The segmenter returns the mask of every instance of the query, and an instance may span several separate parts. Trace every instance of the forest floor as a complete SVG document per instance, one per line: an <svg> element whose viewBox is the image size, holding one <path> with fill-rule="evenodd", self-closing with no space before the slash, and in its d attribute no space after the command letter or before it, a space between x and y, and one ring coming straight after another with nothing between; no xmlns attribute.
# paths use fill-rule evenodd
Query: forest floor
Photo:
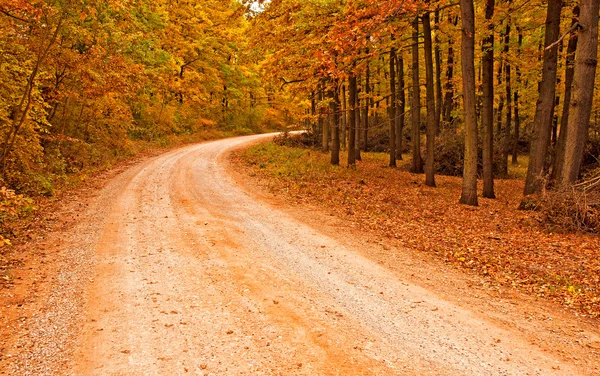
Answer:
<svg viewBox="0 0 600 376"><path fill-rule="evenodd" d="M301 150L280 150L265 162L245 163L240 153L230 160L231 151L270 136L251 136L197 144L147 157L100 177L58 202L45 230L32 231L28 241L15 251L9 274L11 283L0 287L0 375L117 375L300 374L304 375L391 374L497 375L502 374L560 375L565 374L594 375L600 373L600 334L597 318L497 283L489 274L466 271L422 248L419 240L382 236L375 224L371 227L355 221L358 211L352 206L344 206L341 216L331 207L305 197L291 188L291 182L302 178L261 173L286 153L309 153ZM354 200L357 189L373 183L363 177L349 187L346 203ZM374 162L383 175L397 170L381 170L381 162ZM479 209L465 209L464 215L474 215ZM350 177L354 171L339 170Z"/></svg>

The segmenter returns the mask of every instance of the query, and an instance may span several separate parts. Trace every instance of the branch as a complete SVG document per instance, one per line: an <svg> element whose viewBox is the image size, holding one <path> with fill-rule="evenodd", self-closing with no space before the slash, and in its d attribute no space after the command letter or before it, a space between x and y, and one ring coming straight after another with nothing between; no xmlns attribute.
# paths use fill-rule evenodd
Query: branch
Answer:
<svg viewBox="0 0 600 376"><path fill-rule="evenodd" d="M29 21L24 19L24 18L19 17L12 14L5 10L6 9L0 8L0 13L1 13L7 16L25 23L29 23Z"/></svg>
<svg viewBox="0 0 600 376"><path fill-rule="evenodd" d="M545 48L545 52L546 51L551 49L560 43L567 35L571 33L577 29L581 27L581 23L580 25L579 22L575 22L571 27L571 28L566 31L559 39Z"/></svg>
<svg viewBox="0 0 600 376"><path fill-rule="evenodd" d="M284 78L283 77L279 78L283 81L283 85L282 83L281 88L285 87L286 85L296 83L303 82L306 80L304 79L299 79L288 81Z"/></svg>

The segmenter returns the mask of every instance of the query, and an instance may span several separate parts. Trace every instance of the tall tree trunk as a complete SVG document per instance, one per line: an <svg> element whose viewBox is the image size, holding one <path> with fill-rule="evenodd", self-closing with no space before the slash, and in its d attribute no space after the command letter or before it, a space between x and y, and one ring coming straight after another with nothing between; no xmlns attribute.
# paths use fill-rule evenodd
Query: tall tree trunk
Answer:
<svg viewBox="0 0 600 376"><path fill-rule="evenodd" d="M572 86L569 117L567 127L566 144L563 162L559 177L559 183L564 186L575 183L579 176L581 165L583 159L585 146L589 135L589 123L593 101L594 81L593 79L596 75L598 47L598 22L599 0L580 0L580 28L575 59L574 76Z"/></svg>
<svg viewBox="0 0 600 376"><path fill-rule="evenodd" d="M320 83L318 87L317 100L317 111L318 115L317 124L318 134L316 140L318 141L320 135L322 150L325 150L325 146L323 144L323 140L325 139L324 130L323 107L322 109L323 95L323 91Z"/></svg>
<svg viewBox="0 0 600 376"><path fill-rule="evenodd" d="M406 98L404 90L405 90L404 71L404 61L401 53L400 55L397 56L398 64L398 89L397 93L398 97L398 106L396 110L396 120L397 118L396 126L396 160L403 160L402 154L404 150L404 142L403 131L405 124Z"/></svg>
<svg viewBox="0 0 600 376"><path fill-rule="evenodd" d="M505 64L506 100L507 113L506 114L506 123L504 129L504 134L502 146L502 159L501 164L503 176L508 177L508 156L510 152L511 138L512 112L512 99L511 76L511 66L508 57L510 42L510 35L511 31L510 20L507 20L507 23L504 36L504 53L506 60Z"/></svg>
<svg viewBox="0 0 600 376"><path fill-rule="evenodd" d="M318 132L317 125L314 120L316 113L316 95L314 91L313 90L311 97L311 110L310 115L311 113L311 130L313 134L317 134Z"/></svg>
<svg viewBox="0 0 600 376"><path fill-rule="evenodd" d="M560 122L560 130L557 143L554 162L551 179L555 180L564 160L564 151L566 144L566 136L568 132L569 107L571 99L571 92L574 74L575 54L577 47L578 33L575 31L570 34L566 53L565 70L565 78L564 101L561 119ZM573 10L573 15L571 24L572 28L576 26L579 19L579 6L575 6Z"/></svg>
<svg viewBox="0 0 600 376"><path fill-rule="evenodd" d="M357 86L357 80L356 76L352 75L349 79L348 85L349 89L349 102L348 125L348 167L355 167L356 163L355 152L356 147L355 142L356 112L356 108Z"/></svg>
<svg viewBox="0 0 600 376"><path fill-rule="evenodd" d="M454 54L453 41L451 37L448 42L447 64L446 67L446 76L445 95L443 107L443 120L446 125L452 124L452 111L454 108L454 86L453 82L454 64ZM450 15L448 17L448 21L455 25L457 24L457 17Z"/></svg>
<svg viewBox="0 0 600 376"><path fill-rule="evenodd" d="M347 102L346 95L346 85L342 85L342 117L341 140L341 146L346 147L347 141L348 116Z"/></svg>
<svg viewBox="0 0 600 376"><path fill-rule="evenodd" d="M390 105L388 109L389 115L389 167L396 167L396 125L395 121L396 115L396 69L395 65L396 59L396 50L393 46L390 51L389 67L390 87Z"/></svg>
<svg viewBox="0 0 600 376"><path fill-rule="evenodd" d="M330 161L332 165L340 165L340 134L339 130L340 122L340 115L339 110L340 106L339 91L339 87L336 86L331 92L330 95L333 99L330 103L330 113L332 133L331 154L331 159Z"/></svg>
<svg viewBox="0 0 600 376"><path fill-rule="evenodd" d="M363 106L363 139L362 150L366 152L368 151L368 141L369 119L369 107L370 103L369 102L371 98L370 93L371 88L370 87L370 72L369 61L367 57L366 68L365 81L365 91L366 95ZM367 56L369 53L369 49L366 50Z"/></svg>
<svg viewBox="0 0 600 376"><path fill-rule="evenodd" d="M516 67L516 73L517 87L514 93L514 109L515 125L513 141L512 158L512 164L514 165L518 164L518 151L520 132L519 96L519 90L521 82L521 72L518 64ZM518 55L521 55L522 49L523 36L522 29L518 26Z"/></svg>
<svg viewBox="0 0 600 376"><path fill-rule="evenodd" d="M442 96L441 67L441 53L439 35L439 24L440 26L439 10L435 10L435 40L434 38L435 45L434 49L435 61L435 76L436 92L435 96L436 100L435 105L435 116L436 134L439 135L441 131L441 123L442 101L443 101Z"/></svg>
<svg viewBox="0 0 600 376"><path fill-rule="evenodd" d="M536 105L536 109L533 126L530 157L524 191L524 195L532 194L540 191L543 185L543 175L549 146L552 117L552 110L554 105L557 70L557 64L558 46L554 45L551 49L544 49L544 55L542 77L539 98ZM558 39L560 26L560 17L562 6L562 0L548 0L548 4L544 46L548 47Z"/></svg>
<svg viewBox="0 0 600 376"><path fill-rule="evenodd" d="M461 63L462 67L464 104L465 124L465 150L462 192L460 200L460 204L474 205L478 205L477 192L477 166L478 132L476 113L475 82L474 54L475 46L474 40L475 34L475 21L473 0L460 0L462 24Z"/></svg>
<svg viewBox="0 0 600 376"><path fill-rule="evenodd" d="M493 133L494 119L493 115L494 97L494 34L494 25L492 21L494 10L495 0L486 0L485 16L488 23L487 34L483 40L482 77L482 102L482 127L484 131L483 144L483 197L490 198L495 198L494 186L493 159L494 152L493 147Z"/></svg>
<svg viewBox="0 0 600 376"><path fill-rule="evenodd" d="M360 90L357 90L355 104L356 102L355 113L355 118L356 122L355 127L355 149L356 147L355 156L356 161L362 161L361 150L361 113L360 108L361 104L360 97ZM359 76L356 81L361 82L361 78Z"/></svg>
<svg viewBox="0 0 600 376"><path fill-rule="evenodd" d="M329 122L327 121L321 120L322 132L322 151L326 153L329 152L329 141L330 137ZM324 117L324 113L323 115L325 109L321 106L321 117ZM320 98L322 102L323 99L323 95L322 93L324 89L324 87L321 88L321 93Z"/></svg>
<svg viewBox="0 0 600 376"><path fill-rule="evenodd" d="M502 134L502 118L504 107L504 96L500 95L498 107L496 113L496 135L499 140ZM497 77L497 87L501 87L503 80L502 78L504 70L504 63L501 59L498 64ZM504 35L501 31L501 39L504 39ZM502 55L503 59L506 56Z"/></svg>
<svg viewBox="0 0 600 376"><path fill-rule="evenodd" d="M412 130L411 134L412 154L411 172L416 173L423 173L423 164L421 156L420 133L420 93L419 70L419 50L418 43L419 21L418 17L415 17L412 22L413 31L412 36L412 99L411 110Z"/></svg>
<svg viewBox="0 0 600 376"><path fill-rule="evenodd" d="M435 163L434 158L436 130L436 114L435 95L434 78L433 55L432 39L431 32L430 13L426 12L422 17L424 38L424 49L426 72L426 94L427 118L426 138L427 148L426 167L425 165L426 179L425 184L431 187L435 187Z"/></svg>

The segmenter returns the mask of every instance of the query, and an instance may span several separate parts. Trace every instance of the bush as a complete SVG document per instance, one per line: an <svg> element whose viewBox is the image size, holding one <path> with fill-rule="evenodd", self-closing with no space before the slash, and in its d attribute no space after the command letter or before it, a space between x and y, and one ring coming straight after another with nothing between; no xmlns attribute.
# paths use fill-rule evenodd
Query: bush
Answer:
<svg viewBox="0 0 600 376"><path fill-rule="evenodd" d="M436 141L435 154L435 169L437 174L452 176L462 176L464 163L464 138L463 134L450 130L442 132ZM493 170L496 177L501 173L501 167L500 163L501 157L500 145L496 142L494 151ZM483 174L483 152L481 148L478 151L478 174L481 178ZM423 156L425 156L425 151L423 151Z"/></svg>
<svg viewBox="0 0 600 376"><path fill-rule="evenodd" d="M288 132L283 132L279 135L274 138L273 141L276 145L283 146L305 148L310 148L314 147L318 145L316 138L310 131L306 132L292 134Z"/></svg>
<svg viewBox="0 0 600 376"><path fill-rule="evenodd" d="M541 212L543 222L552 229L558 229L577 232L584 232L600 234L600 169L596 169L592 178L572 187L555 191L549 191L543 192L539 197L528 197L526 202L522 203L522 207L528 209L537 210Z"/></svg>

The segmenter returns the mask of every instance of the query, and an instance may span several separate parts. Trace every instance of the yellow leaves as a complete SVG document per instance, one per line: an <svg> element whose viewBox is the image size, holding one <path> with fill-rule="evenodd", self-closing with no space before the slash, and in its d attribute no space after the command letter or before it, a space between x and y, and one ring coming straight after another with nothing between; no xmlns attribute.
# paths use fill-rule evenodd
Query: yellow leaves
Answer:
<svg viewBox="0 0 600 376"><path fill-rule="evenodd" d="M12 244L9 239L5 238L4 236L0 235L0 248L6 246L11 246Z"/></svg>

